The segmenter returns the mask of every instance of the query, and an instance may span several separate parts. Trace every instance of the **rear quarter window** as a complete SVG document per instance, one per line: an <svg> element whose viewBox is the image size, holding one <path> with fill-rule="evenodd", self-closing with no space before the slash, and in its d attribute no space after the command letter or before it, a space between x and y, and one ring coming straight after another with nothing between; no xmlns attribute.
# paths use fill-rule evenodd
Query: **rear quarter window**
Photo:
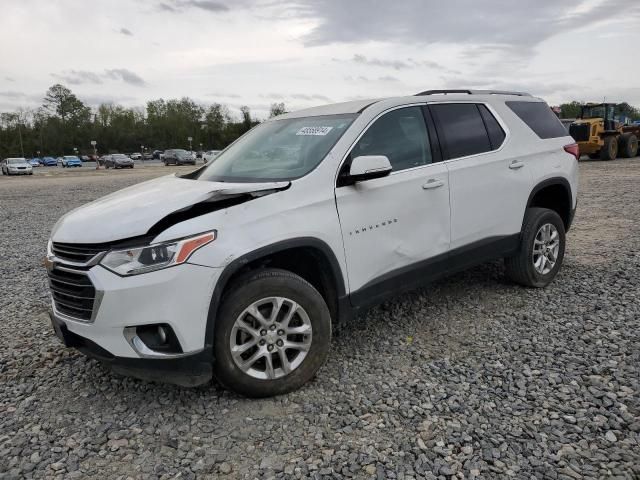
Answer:
<svg viewBox="0 0 640 480"><path fill-rule="evenodd" d="M568 135L567 131L548 105L544 102L507 101L506 104L519 118L533 130L539 138L546 139L564 137Z"/></svg>

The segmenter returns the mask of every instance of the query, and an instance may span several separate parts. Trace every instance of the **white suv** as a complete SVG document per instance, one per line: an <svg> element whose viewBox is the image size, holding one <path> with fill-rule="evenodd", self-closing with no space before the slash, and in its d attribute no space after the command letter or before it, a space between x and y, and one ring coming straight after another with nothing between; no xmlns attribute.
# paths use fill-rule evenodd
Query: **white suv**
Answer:
<svg viewBox="0 0 640 480"><path fill-rule="evenodd" d="M277 395L298 388L314 375L329 354L332 328L360 310L447 274L493 259L504 258L508 277L527 287L543 287L550 283L561 268L566 236L576 209L578 147L544 101L521 93L474 91L426 91L415 96L334 104L283 115L258 125L221 153L216 161L186 175L170 175L124 189L66 214L52 230L47 263L52 294L52 323L63 342L132 375L187 385L202 384L215 375L224 385L247 396Z"/></svg>

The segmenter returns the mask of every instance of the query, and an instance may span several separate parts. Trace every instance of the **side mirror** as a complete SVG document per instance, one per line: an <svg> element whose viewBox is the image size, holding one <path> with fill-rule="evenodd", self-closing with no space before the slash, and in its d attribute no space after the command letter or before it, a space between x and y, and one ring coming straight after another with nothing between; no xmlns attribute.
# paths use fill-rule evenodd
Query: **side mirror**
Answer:
<svg viewBox="0 0 640 480"><path fill-rule="evenodd" d="M389 175L392 171L392 167L387 157L382 155L368 155L366 156L359 156L353 159L350 167L349 174L346 179L348 184L353 184L357 182L384 177Z"/></svg>

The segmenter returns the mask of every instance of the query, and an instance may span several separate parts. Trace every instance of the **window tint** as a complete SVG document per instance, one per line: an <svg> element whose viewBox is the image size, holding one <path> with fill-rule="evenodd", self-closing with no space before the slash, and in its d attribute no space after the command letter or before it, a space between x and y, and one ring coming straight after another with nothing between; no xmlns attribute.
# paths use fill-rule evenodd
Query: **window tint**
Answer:
<svg viewBox="0 0 640 480"><path fill-rule="evenodd" d="M489 110L485 105L478 105L481 114L487 130L491 144L492 150L498 149L502 144L505 138L505 133L500 125L492 114Z"/></svg>
<svg viewBox="0 0 640 480"><path fill-rule="evenodd" d="M432 163L432 158L429 140L423 115L420 107L408 107L391 111L378 119L365 133L360 139L351 152L351 158L366 155L383 155L388 157L394 171L402 170Z"/></svg>
<svg viewBox="0 0 640 480"><path fill-rule="evenodd" d="M510 101L505 104L538 135L542 139L554 138L567 136L567 132L557 117L546 103L542 102L534 102Z"/></svg>
<svg viewBox="0 0 640 480"><path fill-rule="evenodd" d="M475 104L436 104L429 106L436 118L438 133L448 159L452 159L484 152L492 150L488 134L478 108Z"/></svg>

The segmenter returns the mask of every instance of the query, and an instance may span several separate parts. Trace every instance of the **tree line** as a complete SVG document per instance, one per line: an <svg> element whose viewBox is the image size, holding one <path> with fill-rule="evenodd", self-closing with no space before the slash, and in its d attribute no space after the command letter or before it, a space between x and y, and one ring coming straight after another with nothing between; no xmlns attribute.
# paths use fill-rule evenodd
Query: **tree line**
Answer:
<svg viewBox="0 0 640 480"><path fill-rule="evenodd" d="M193 150L222 149L258 123L247 106L240 107L241 115L239 119L232 117L227 107L220 103L204 106L187 97L179 99L160 99L149 101L144 108L129 108L113 103L104 103L93 109L84 103L66 86L55 84L48 89L40 107L0 113L0 158L12 156L54 156L73 154L76 147L80 154L94 153L90 141L95 140L99 154L122 152L139 152L144 145L145 150L176 148L189 148L188 137L192 138ZM275 116L285 112L285 104L276 103L271 106L270 116Z"/></svg>
<svg viewBox="0 0 640 480"><path fill-rule="evenodd" d="M174 148L189 148L188 137L192 138L193 149L222 149L258 123L247 106L240 107L241 115L239 119L232 117L227 107L220 103L204 106L187 97L179 99L160 99L148 101L144 108L129 108L113 103L103 103L93 110L79 99L68 87L56 83L48 89L40 107L33 109L19 109L14 112L0 113L0 158L12 156L55 156L74 153L76 147L80 154L94 153L90 142L95 139L99 154L122 152L138 152L144 146L146 150ZM575 118L579 116L582 103L574 101L560 105L560 117L565 118ZM623 102L617 107L620 113L635 120L640 119L640 109ZM286 112L284 103L275 103L271 105L270 117L276 116Z"/></svg>

